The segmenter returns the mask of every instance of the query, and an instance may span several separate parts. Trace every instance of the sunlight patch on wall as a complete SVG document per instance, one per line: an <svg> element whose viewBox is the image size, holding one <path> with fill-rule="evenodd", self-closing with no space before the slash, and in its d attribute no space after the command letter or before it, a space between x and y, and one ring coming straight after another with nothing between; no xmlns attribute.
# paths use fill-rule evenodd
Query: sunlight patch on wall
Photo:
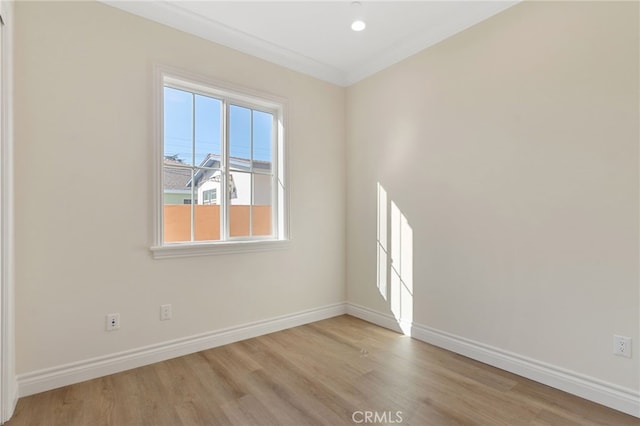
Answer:
<svg viewBox="0 0 640 426"><path fill-rule="evenodd" d="M382 297L390 303L390 308L400 327L405 334L410 335L413 318L413 231L407 219L398 206L393 200L389 202L386 190L378 182L378 224L377 247L377 286Z"/></svg>
<svg viewBox="0 0 640 426"><path fill-rule="evenodd" d="M377 235L377 285L379 292L384 299L387 300L388 249L387 228L387 194L384 188L378 183L378 200L377 204L378 208Z"/></svg>

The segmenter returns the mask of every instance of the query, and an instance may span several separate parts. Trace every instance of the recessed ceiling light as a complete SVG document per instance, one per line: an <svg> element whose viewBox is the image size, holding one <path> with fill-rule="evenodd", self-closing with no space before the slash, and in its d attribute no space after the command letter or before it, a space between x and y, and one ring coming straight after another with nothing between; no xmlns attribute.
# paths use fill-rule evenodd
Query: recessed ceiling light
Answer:
<svg viewBox="0 0 640 426"><path fill-rule="evenodd" d="M361 31L365 29L366 27L366 23L363 21L359 20L355 20L351 25L351 29L354 31Z"/></svg>
<svg viewBox="0 0 640 426"><path fill-rule="evenodd" d="M366 27L366 23L361 19L357 19L360 18L361 12L356 12L353 16L355 15L356 19L352 22L351 27L352 30L358 32L364 30ZM351 4L353 10L359 10L362 4L358 1L353 1Z"/></svg>

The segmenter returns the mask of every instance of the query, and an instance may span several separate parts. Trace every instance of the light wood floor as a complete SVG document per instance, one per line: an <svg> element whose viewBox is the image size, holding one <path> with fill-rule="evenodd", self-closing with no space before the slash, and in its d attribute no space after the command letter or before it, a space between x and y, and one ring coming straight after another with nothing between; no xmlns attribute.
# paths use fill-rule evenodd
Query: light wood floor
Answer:
<svg viewBox="0 0 640 426"><path fill-rule="evenodd" d="M20 399L14 416L7 425L111 425L126 426L149 425L347 425L364 420L365 411L376 412L387 424L426 425L605 425L609 426L640 425L640 420L593 403L348 316L342 316L58 389Z"/></svg>

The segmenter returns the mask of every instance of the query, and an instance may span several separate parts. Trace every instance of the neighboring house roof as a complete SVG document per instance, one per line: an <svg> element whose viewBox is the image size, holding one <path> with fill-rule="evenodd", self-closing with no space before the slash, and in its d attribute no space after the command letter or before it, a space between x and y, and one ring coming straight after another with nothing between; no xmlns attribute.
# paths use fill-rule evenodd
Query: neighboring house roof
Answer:
<svg viewBox="0 0 640 426"><path fill-rule="evenodd" d="M231 170L249 171L250 167L250 160L245 158L230 157L229 160ZM220 155L214 154L208 154L203 160L199 166L199 167L216 169L220 167ZM200 170L195 173L194 178L197 186L211 177L216 172L212 170ZM258 160L253 160L253 169L260 169L267 171L271 169L271 162ZM190 186L191 182L189 181L187 185Z"/></svg>
<svg viewBox="0 0 640 426"><path fill-rule="evenodd" d="M184 163L168 159L164 159L164 165L169 167L163 167L163 175L164 190L176 190L183 191L188 189L191 178L191 170L186 168L171 167L169 166L184 166Z"/></svg>
<svg viewBox="0 0 640 426"><path fill-rule="evenodd" d="M213 154L209 153L203 160L198 167L211 168L215 169L220 167L220 155ZM197 186L199 186L205 181L212 177L215 172L214 170L206 170L201 169L196 172L194 176L195 181ZM191 184L191 180L187 184L189 187Z"/></svg>
<svg viewBox="0 0 640 426"><path fill-rule="evenodd" d="M164 167L164 190L185 190L191 188L191 169L182 167L188 166L184 162L178 161L171 158L164 158L164 165L169 167ZM208 154L202 161L198 167L210 169L198 170L194 176L197 187L203 182L212 177L215 171L211 169L216 169L220 167L220 155L214 154ZM231 157L230 161L232 169L244 170L248 171L250 167L250 160L246 159ZM253 165L254 169L270 170L271 166L271 162L258 160L254 160Z"/></svg>

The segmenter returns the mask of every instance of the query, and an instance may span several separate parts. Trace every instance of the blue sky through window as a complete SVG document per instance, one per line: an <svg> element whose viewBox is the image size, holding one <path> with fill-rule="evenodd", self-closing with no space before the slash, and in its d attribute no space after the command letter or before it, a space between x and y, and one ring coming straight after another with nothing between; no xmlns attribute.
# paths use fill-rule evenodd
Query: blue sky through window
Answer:
<svg viewBox="0 0 640 426"><path fill-rule="evenodd" d="M168 87L164 87L164 156L175 156L187 164L200 165L203 159L209 154L220 155L221 139L221 118L222 100ZM253 159L272 162L271 144L273 118L271 114L254 110L252 115L250 109L243 107L230 105L229 142L230 156L249 159L251 155L251 137L253 128ZM195 135L195 150L192 148Z"/></svg>

